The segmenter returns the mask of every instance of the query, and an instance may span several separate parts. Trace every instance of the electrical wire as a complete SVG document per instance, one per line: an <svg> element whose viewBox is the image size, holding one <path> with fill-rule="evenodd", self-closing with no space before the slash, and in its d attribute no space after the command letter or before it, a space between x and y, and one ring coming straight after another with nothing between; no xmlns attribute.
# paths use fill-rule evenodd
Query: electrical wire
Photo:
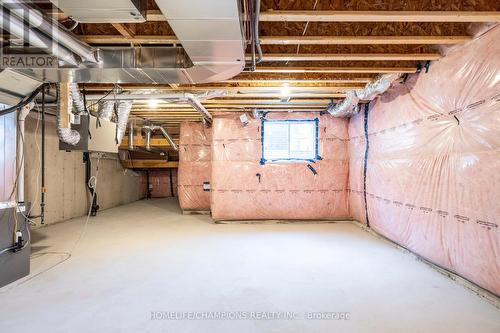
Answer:
<svg viewBox="0 0 500 333"><path fill-rule="evenodd" d="M0 116L1 116L14 112L32 102L38 94L44 88L45 84L42 84L27 97L16 105L2 110L0 110Z"/></svg>

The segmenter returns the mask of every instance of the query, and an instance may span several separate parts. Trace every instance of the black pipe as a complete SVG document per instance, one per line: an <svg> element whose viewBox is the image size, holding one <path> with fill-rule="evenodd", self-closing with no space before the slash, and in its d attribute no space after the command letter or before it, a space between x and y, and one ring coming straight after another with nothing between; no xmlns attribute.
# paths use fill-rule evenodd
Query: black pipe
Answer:
<svg viewBox="0 0 500 333"><path fill-rule="evenodd" d="M149 199L151 199L152 195L151 193L150 182L150 177L149 170L146 170L147 184L147 194L146 198Z"/></svg>
<svg viewBox="0 0 500 333"><path fill-rule="evenodd" d="M169 168L169 174L170 184L170 188L171 196L174 197L174 193L173 180L172 168Z"/></svg>
<svg viewBox="0 0 500 333"><path fill-rule="evenodd" d="M368 218L367 195L367 188L366 184L367 176L367 168L369 149L369 136L368 131L369 107L369 103L365 103L364 114L364 135L366 143L365 145L365 149L363 165L363 189L365 209L365 215L366 223L367 227L370 227L369 216Z"/></svg>
<svg viewBox="0 0 500 333"><path fill-rule="evenodd" d="M41 108L41 120L42 124L41 133L41 191L40 212L41 224L44 225L45 215L44 217L45 209L45 84L41 91L42 95Z"/></svg>
<svg viewBox="0 0 500 333"><path fill-rule="evenodd" d="M83 161L84 161L86 165L85 174L85 182L88 189L91 195L92 200L90 204L91 204L91 210L90 208L91 216L96 216L97 212L98 211L100 207L97 203L97 193L91 185L90 182L92 170L92 164L89 152L84 152L83 155Z"/></svg>

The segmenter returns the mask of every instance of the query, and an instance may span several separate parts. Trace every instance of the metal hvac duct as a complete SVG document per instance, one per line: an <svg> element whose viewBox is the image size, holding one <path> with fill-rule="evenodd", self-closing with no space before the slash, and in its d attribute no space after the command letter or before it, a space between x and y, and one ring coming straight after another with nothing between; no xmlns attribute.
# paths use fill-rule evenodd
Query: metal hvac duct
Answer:
<svg viewBox="0 0 500 333"><path fill-rule="evenodd" d="M160 130L162 134L166 139L169 143L172 148L177 151L178 147L173 140L173 139L167 131L166 129L160 126L154 125L144 125L143 129L146 135L146 142L145 149L149 151L151 151L152 150L151 145L151 137L152 133L156 130Z"/></svg>
<svg viewBox="0 0 500 333"><path fill-rule="evenodd" d="M15 69L29 77L50 82L107 83L135 83L152 84L167 83L188 84L216 82L230 78L238 74L245 68L245 44L241 25L239 0L220 0L216 1L192 0L175 1L167 0L155 0L158 6L179 39L182 46L164 47L155 47L99 48L99 62L82 64L77 68L47 68ZM64 40L64 46L70 47L82 57L89 58L83 54L88 51L87 47L77 50L77 44Z"/></svg>
<svg viewBox="0 0 500 333"><path fill-rule="evenodd" d="M42 15L39 10L36 10L27 5L25 0L24 1L16 0L8 0L6 1L2 1L2 5L10 10L10 12L18 16L21 20L25 20L30 24L31 30L35 29L50 37L53 40L80 57L82 60L93 63L98 63L97 50L82 42L64 27L57 22L55 22Z"/></svg>
<svg viewBox="0 0 500 333"><path fill-rule="evenodd" d="M32 46L37 48L50 50L50 53L70 66L77 66L78 62L73 53L61 46L45 35L36 30L26 25L20 18L15 15L9 15L6 11L2 11L0 6L0 28L9 32L19 38L21 38L27 42ZM22 52L26 53L24 49Z"/></svg>

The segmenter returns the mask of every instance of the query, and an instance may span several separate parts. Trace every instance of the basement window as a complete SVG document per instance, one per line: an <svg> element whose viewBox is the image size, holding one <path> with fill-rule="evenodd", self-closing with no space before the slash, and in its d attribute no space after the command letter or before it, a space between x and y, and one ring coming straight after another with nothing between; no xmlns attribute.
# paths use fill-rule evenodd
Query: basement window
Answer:
<svg viewBox="0 0 500 333"><path fill-rule="evenodd" d="M319 121L317 118L310 120L262 120L262 153L261 164L272 162L315 161L318 159L318 127Z"/></svg>

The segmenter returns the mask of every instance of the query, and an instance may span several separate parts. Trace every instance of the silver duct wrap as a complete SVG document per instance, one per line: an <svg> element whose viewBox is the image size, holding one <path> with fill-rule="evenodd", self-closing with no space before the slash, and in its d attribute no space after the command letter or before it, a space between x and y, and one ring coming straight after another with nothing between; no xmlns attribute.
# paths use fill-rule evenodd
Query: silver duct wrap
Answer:
<svg viewBox="0 0 500 333"><path fill-rule="evenodd" d="M327 107L327 112L329 112L332 116L337 117L346 117L351 116L360 111L358 105L359 99L356 94L355 90L350 90L346 92L346 97L340 102L336 104L332 104Z"/></svg>
<svg viewBox="0 0 500 333"><path fill-rule="evenodd" d="M104 120L111 121L112 118L115 105L115 101L111 100L106 100L101 103L99 103L98 112L98 116L99 118Z"/></svg>
<svg viewBox="0 0 500 333"><path fill-rule="evenodd" d="M124 100L126 101L120 101L118 102L117 113L117 139L118 143L120 143L126 131L128 119L132 107L133 101L129 100Z"/></svg>
<svg viewBox="0 0 500 333"><path fill-rule="evenodd" d="M373 80L371 82L367 83L363 90L356 90L356 94L360 100L372 100L379 95L383 93L389 89L392 83L400 77L400 74L384 74L378 76Z"/></svg>
<svg viewBox="0 0 500 333"><path fill-rule="evenodd" d="M76 115L84 114L86 112L85 109L85 105L83 99L83 97L78 88L78 84L76 83L70 83L69 86L71 98L73 102L73 104L76 110L73 113Z"/></svg>
<svg viewBox="0 0 500 333"><path fill-rule="evenodd" d="M58 107L57 114L57 132L58 136L61 141L74 146L78 144L80 140L80 135L77 131L70 128L64 128L60 116L61 112L67 112L60 109L60 87L61 86L57 85L57 94L58 98L57 109ZM68 106L73 104L71 93L69 97Z"/></svg>
<svg viewBox="0 0 500 333"><path fill-rule="evenodd" d="M360 109L358 104L360 100L371 101L379 95L385 92L390 88L391 84L401 76L398 72L393 74L386 74L380 75L366 85L363 89L354 91L354 90L346 91L346 98L337 104L330 104L325 110L335 117L350 117L358 113Z"/></svg>

